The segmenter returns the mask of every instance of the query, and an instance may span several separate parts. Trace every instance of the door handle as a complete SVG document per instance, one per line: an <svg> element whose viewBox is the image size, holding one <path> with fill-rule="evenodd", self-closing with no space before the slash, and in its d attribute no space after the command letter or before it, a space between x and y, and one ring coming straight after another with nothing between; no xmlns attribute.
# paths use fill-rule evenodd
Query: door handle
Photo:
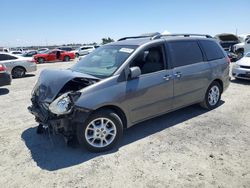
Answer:
<svg viewBox="0 0 250 188"><path fill-rule="evenodd" d="M173 75L176 76L174 77L181 78L182 75L181 72L177 72Z"/></svg>
<svg viewBox="0 0 250 188"><path fill-rule="evenodd" d="M171 79L173 77L170 75L166 75L162 78L166 80L167 80L167 81Z"/></svg>

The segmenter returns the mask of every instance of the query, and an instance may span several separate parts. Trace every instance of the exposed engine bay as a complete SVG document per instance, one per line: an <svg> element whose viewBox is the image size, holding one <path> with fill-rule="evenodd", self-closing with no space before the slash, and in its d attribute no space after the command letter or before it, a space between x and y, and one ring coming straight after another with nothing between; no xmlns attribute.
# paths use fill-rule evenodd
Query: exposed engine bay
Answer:
<svg viewBox="0 0 250 188"><path fill-rule="evenodd" d="M81 109L75 108L74 104L77 99L81 96L81 92L78 91L99 81L99 79L94 77L69 70L44 70L41 74L32 93L32 97L31 99L32 105L28 109L35 117L36 121L39 123L38 132L43 130L44 128L56 134L61 132L65 137L69 138L74 134L75 128L74 124L82 118L84 118L84 114ZM51 79L52 74L54 79ZM57 73L60 71L60 74ZM58 76L54 75L58 74Z"/></svg>

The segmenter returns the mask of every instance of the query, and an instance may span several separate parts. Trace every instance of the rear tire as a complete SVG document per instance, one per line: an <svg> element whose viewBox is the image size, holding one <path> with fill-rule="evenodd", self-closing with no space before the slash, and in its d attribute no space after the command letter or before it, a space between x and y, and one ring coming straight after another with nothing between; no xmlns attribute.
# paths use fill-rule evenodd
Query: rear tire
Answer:
<svg viewBox="0 0 250 188"><path fill-rule="evenodd" d="M21 78L25 76L26 72L26 70L22 67L16 67L12 69L12 74L13 78Z"/></svg>
<svg viewBox="0 0 250 188"><path fill-rule="evenodd" d="M202 107L206 109L211 110L217 107L219 104L221 97L222 89L220 84L216 81L215 81L213 82L212 82L210 86L208 88L205 95L204 101L201 103L200 104Z"/></svg>
<svg viewBox="0 0 250 188"><path fill-rule="evenodd" d="M113 148L118 142L121 138L123 133L123 125L121 119L117 114L110 110L102 110L94 113L82 124L78 124L77 127L77 137L80 144L88 149L89 151L94 152L101 152L109 150Z"/></svg>
<svg viewBox="0 0 250 188"><path fill-rule="evenodd" d="M79 56L79 54L77 53L75 53L75 57L78 58Z"/></svg>

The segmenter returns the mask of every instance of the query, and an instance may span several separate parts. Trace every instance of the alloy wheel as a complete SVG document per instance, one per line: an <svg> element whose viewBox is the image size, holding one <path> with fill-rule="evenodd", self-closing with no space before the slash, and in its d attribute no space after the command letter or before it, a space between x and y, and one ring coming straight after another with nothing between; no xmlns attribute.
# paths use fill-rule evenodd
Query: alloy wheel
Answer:
<svg viewBox="0 0 250 188"><path fill-rule="evenodd" d="M211 106L212 106L216 105L219 99L220 95L220 90L218 86L216 85L215 85L211 87L208 94L208 101Z"/></svg>
<svg viewBox="0 0 250 188"><path fill-rule="evenodd" d="M100 148L105 147L111 144L114 140L116 136L117 132L116 127L113 121L107 118L97 118L88 124L85 130L85 136L86 140L91 146Z"/></svg>

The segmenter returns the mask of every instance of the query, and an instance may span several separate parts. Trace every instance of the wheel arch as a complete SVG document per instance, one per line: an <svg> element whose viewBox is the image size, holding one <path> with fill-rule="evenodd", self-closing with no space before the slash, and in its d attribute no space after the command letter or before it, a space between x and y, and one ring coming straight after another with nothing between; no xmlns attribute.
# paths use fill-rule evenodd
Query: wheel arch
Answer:
<svg viewBox="0 0 250 188"><path fill-rule="evenodd" d="M26 73L27 71L27 69L23 66L19 65L14 66L11 70L11 74L12 72L15 68L21 68L25 70Z"/></svg>
<svg viewBox="0 0 250 188"><path fill-rule="evenodd" d="M44 59L44 62L47 61L47 57L38 57L37 60L37 62L39 58Z"/></svg>
<svg viewBox="0 0 250 188"><path fill-rule="evenodd" d="M100 107L93 111L92 113L103 110L111 110L115 112L121 119L123 124L123 128L126 129L128 125L126 114L124 112L120 107L113 105L107 105Z"/></svg>
<svg viewBox="0 0 250 188"><path fill-rule="evenodd" d="M69 61L71 59L70 55L67 54L63 56L63 61L67 60L64 58L69 58Z"/></svg>
<svg viewBox="0 0 250 188"><path fill-rule="evenodd" d="M214 82L220 83L219 84L222 90L221 93L223 93L224 85L222 80L218 78L216 79L215 79L211 82L209 86Z"/></svg>

